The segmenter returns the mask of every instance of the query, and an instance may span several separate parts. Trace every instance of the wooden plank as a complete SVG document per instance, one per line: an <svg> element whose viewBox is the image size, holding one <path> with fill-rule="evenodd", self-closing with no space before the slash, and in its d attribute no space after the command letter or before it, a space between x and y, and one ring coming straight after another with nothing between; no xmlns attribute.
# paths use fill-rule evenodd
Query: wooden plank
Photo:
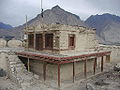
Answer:
<svg viewBox="0 0 120 90"><path fill-rule="evenodd" d="M60 64L58 64L58 88L60 88Z"/></svg>
<svg viewBox="0 0 120 90"><path fill-rule="evenodd" d="M103 61L104 63L103 59L104 59L102 55L101 60L101 72L103 72Z"/></svg>

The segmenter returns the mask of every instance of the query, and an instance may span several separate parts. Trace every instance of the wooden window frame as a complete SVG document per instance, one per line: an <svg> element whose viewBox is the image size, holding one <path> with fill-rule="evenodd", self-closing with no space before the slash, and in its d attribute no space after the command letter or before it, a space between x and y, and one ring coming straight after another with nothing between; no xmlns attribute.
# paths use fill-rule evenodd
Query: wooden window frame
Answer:
<svg viewBox="0 0 120 90"><path fill-rule="evenodd" d="M76 49L75 48L76 39L75 34L69 34L68 37L68 48L74 50L72 49ZM73 45L71 45L71 37L75 38L73 39L74 41L73 40Z"/></svg>
<svg viewBox="0 0 120 90"><path fill-rule="evenodd" d="M34 35L35 34L28 34L28 48L34 48L34 37L35 39Z"/></svg>
<svg viewBox="0 0 120 90"><path fill-rule="evenodd" d="M53 40L54 34L52 33L46 33L45 36L45 49L48 50L53 50ZM50 48L49 45L47 46L48 43L46 39L48 38L46 37L50 37L46 35L52 35L52 40Z"/></svg>
<svg viewBox="0 0 120 90"><path fill-rule="evenodd" d="M35 43L36 42L35 46L36 44L36 50L43 50L43 34L41 33L36 33L36 39ZM36 41L39 40L41 39L41 43L39 41ZM41 48L40 49L40 44L41 44ZM41 37L40 39L39 34ZM39 39L37 38L39 37Z"/></svg>

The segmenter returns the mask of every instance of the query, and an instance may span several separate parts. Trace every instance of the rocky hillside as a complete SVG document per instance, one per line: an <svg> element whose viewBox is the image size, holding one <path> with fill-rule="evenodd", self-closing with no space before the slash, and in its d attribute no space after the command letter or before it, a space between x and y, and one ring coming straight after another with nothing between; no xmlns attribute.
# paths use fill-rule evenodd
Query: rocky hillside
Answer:
<svg viewBox="0 0 120 90"><path fill-rule="evenodd" d="M107 14L99 15L94 15L93 17L93 15L88 18L85 22L85 23L91 27L98 29L97 30L97 35L101 43L107 44L111 44L120 45L120 17L115 15L113 15L106 13Z"/></svg>

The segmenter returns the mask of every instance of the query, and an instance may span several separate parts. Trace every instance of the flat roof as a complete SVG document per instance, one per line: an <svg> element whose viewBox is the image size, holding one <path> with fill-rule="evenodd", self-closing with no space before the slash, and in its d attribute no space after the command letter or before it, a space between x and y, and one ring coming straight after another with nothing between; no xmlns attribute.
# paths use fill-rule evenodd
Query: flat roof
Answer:
<svg viewBox="0 0 120 90"><path fill-rule="evenodd" d="M72 25L58 24L41 24L36 26L30 27L28 27L26 31L26 32L33 31L49 31L47 30L52 31L59 31L57 30L62 31L60 30L67 31L81 31L82 29L82 31L86 30L89 31L87 30L94 31L94 29L86 27L76 25Z"/></svg>

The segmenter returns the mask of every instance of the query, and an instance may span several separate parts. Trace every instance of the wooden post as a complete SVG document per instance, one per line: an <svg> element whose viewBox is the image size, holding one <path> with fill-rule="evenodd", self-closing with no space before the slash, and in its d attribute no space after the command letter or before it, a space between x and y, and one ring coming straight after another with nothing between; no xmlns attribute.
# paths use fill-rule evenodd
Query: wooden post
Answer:
<svg viewBox="0 0 120 90"><path fill-rule="evenodd" d="M45 62L43 62L43 74L44 82L46 79L46 67L47 63Z"/></svg>
<svg viewBox="0 0 120 90"><path fill-rule="evenodd" d="M73 62L73 84L75 80L75 62Z"/></svg>
<svg viewBox="0 0 120 90"><path fill-rule="evenodd" d="M86 65L87 67L86 63L87 65L87 58L85 58L84 65L84 75L86 79L87 75L87 70Z"/></svg>
<svg viewBox="0 0 120 90"><path fill-rule="evenodd" d="M95 75L97 63L97 56L94 61L93 70L94 71L93 74Z"/></svg>
<svg viewBox="0 0 120 90"><path fill-rule="evenodd" d="M34 50L36 50L36 34L34 30Z"/></svg>
<svg viewBox="0 0 120 90"><path fill-rule="evenodd" d="M45 50L45 33L43 31L43 47Z"/></svg>
<svg viewBox="0 0 120 90"><path fill-rule="evenodd" d="M28 57L27 67L28 65L28 72L30 72L30 61Z"/></svg>
<svg viewBox="0 0 120 90"><path fill-rule="evenodd" d="M106 63L109 63L110 61L110 55L106 55Z"/></svg>
<svg viewBox="0 0 120 90"><path fill-rule="evenodd" d="M103 72L103 59L104 59L102 55L101 60L101 72Z"/></svg>
<svg viewBox="0 0 120 90"><path fill-rule="evenodd" d="M58 64L58 88L60 88L60 64Z"/></svg>

